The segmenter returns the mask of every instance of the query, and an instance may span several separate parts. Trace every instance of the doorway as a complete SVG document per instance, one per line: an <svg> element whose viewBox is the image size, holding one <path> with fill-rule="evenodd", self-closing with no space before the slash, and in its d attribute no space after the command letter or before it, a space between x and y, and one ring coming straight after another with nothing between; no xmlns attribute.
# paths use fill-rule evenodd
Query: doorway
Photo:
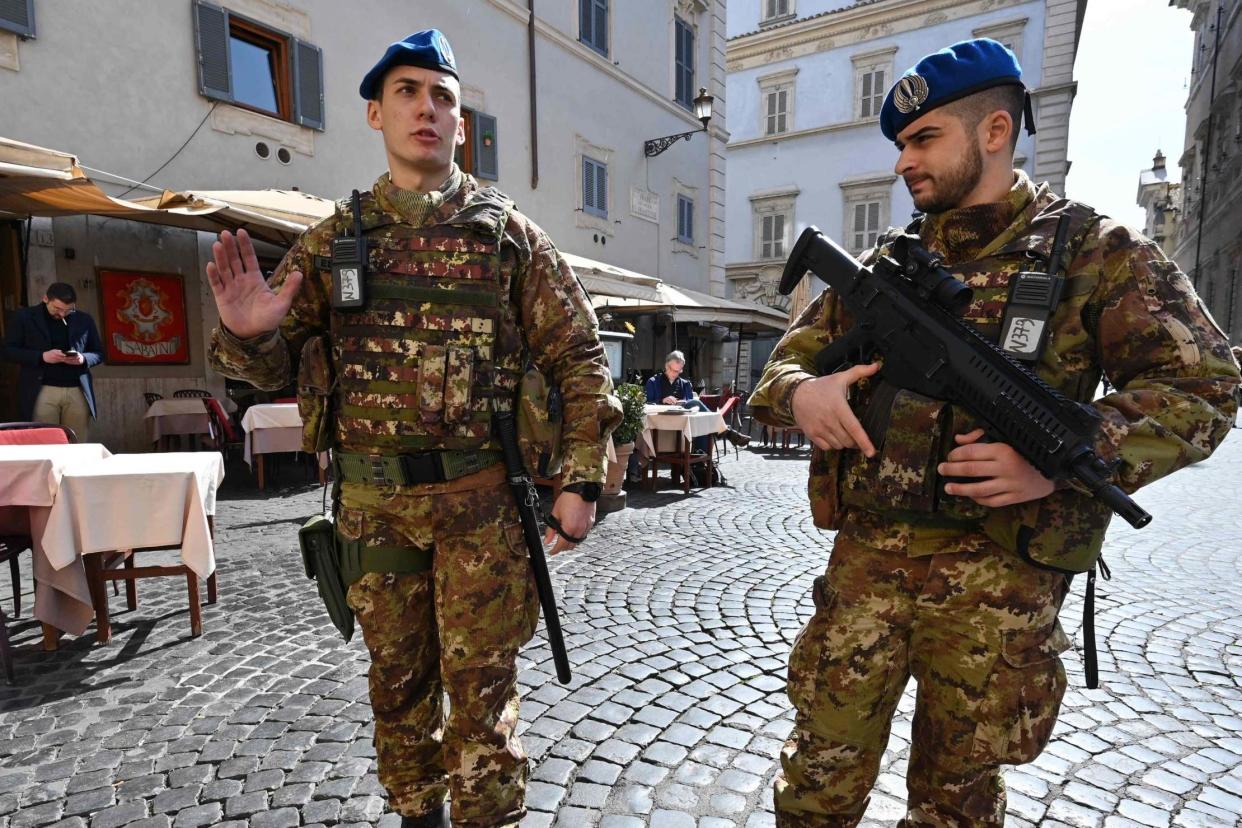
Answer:
<svg viewBox="0 0 1242 828"><path fill-rule="evenodd" d="M18 220L0 221L0 339L7 334L7 326L12 324L12 313L26 305L26 291L23 275L22 225ZM19 366L15 363L0 359L0 423L18 420L18 403L17 382Z"/></svg>

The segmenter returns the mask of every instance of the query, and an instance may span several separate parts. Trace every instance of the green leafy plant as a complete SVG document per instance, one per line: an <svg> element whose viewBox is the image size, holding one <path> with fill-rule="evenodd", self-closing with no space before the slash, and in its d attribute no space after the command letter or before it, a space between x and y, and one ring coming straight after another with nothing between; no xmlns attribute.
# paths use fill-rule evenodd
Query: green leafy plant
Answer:
<svg viewBox="0 0 1242 828"><path fill-rule="evenodd" d="M621 422L614 430L612 436L614 443L618 445L635 441L643 428L643 416L646 399L645 393L642 387L636 384L622 384L617 387L615 392L622 404L623 410L623 417Z"/></svg>

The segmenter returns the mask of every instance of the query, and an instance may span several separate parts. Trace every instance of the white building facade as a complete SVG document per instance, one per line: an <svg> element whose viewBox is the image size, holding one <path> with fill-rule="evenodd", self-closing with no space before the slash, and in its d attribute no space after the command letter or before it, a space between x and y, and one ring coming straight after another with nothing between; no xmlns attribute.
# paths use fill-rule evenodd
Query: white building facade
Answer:
<svg viewBox="0 0 1242 828"><path fill-rule="evenodd" d="M1233 343L1242 342L1242 298L1238 282L1242 275L1242 190L1236 185L1242 175L1242 0L1174 0L1173 5L1191 11L1190 25L1196 35L1186 113L1185 149L1180 161L1182 208L1174 258L1182 270L1189 275L1205 305Z"/></svg>
<svg viewBox="0 0 1242 828"><path fill-rule="evenodd" d="M1064 189L1069 114L1074 91L1072 70L1085 0L865 0L848 4L837 0L734 0L729 7L727 63L731 137L727 150L729 187L726 204L726 274L733 296L788 308L788 299L777 294L776 285L790 246L804 228L812 224L857 254L868 248L887 227L910 222L914 202L894 171L898 151L879 133L879 110L895 78L928 53L964 39L986 35L1007 44L1017 55L1032 96L1038 135L1019 134L1016 162L1037 181L1048 181L1058 192ZM755 343L748 373L756 379L772 343Z"/></svg>
<svg viewBox="0 0 1242 828"><path fill-rule="evenodd" d="M553 3L488 0L415 4L394 0L160 0L113 0L105 5L21 0L0 6L0 110L10 114L0 129L1 136L75 154L110 195L150 195L152 190L295 189L334 199L368 187L387 168L381 138L366 125L358 82L391 42L421 28L439 27L453 45L461 75L469 141L459 160L469 172L509 193L563 251L706 294L724 296L725 1L721 0L581 0ZM97 268L180 273L189 302L191 354L186 366L100 367L94 371L101 406L100 435L114 446L137 448L118 423L141 413L141 392L223 383L205 367L205 341L217 318L203 274L212 241L209 234L91 216L33 220L29 238L20 222L0 222L0 251L26 249L24 271L17 257L0 254L0 303L5 311L36 302L53 280L76 285L82 310L98 315ZM631 320L640 329L627 356L632 367L653 369L676 336L695 340L699 375L719 383L719 345L707 325L666 325L641 317ZM698 130L657 157L644 156L644 140ZM701 87L718 101L706 133L692 108ZM136 189L122 178L146 183Z"/></svg>

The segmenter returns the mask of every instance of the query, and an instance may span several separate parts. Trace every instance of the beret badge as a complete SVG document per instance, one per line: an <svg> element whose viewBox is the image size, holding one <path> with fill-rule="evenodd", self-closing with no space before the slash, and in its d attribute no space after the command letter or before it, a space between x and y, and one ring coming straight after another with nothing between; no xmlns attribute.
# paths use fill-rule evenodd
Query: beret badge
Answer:
<svg viewBox="0 0 1242 828"><path fill-rule="evenodd" d="M908 114L919 109L928 98L930 93L927 81L921 76L917 74L910 74L901 78L894 91L893 104L898 111L903 114Z"/></svg>

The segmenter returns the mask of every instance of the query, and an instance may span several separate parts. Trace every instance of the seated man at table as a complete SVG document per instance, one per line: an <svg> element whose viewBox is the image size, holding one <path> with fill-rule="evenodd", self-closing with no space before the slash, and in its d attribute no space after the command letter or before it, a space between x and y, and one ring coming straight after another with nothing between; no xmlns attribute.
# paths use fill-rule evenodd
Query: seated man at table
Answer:
<svg viewBox="0 0 1242 828"><path fill-rule="evenodd" d="M689 410L704 411L711 410L696 396L691 382L681 376L685 367L685 357L681 351L675 350L666 355L664 371L651 377L645 385L647 404L679 405ZM735 445L744 447L749 444L750 438L728 427L724 433L725 438ZM695 453L706 452L710 436L696 437L693 444Z"/></svg>

